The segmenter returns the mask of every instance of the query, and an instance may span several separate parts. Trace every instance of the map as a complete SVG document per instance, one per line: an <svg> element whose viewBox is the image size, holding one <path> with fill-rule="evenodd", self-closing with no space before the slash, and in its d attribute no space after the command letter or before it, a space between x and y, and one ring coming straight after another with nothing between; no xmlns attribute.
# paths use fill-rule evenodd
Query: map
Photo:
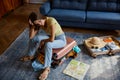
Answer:
<svg viewBox="0 0 120 80"><path fill-rule="evenodd" d="M74 59L72 59L66 68L63 72L63 73L68 75L79 80L83 80L85 75L88 70L90 66L89 65L82 62L78 61Z"/></svg>

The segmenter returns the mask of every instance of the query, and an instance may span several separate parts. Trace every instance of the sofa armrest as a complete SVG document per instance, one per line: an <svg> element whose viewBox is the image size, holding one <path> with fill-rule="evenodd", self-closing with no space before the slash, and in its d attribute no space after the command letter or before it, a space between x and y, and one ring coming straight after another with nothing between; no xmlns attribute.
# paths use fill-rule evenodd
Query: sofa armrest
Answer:
<svg viewBox="0 0 120 80"><path fill-rule="evenodd" d="M50 4L50 2L48 1L44 3L39 9L41 14L43 15L47 15L47 14L50 10L51 9Z"/></svg>

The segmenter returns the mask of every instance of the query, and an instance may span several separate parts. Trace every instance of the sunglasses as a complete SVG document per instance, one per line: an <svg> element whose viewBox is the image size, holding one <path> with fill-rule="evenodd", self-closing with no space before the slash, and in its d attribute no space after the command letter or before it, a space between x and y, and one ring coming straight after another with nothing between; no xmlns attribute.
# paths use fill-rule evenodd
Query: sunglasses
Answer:
<svg viewBox="0 0 120 80"><path fill-rule="evenodd" d="M96 46L91 46L92 49L98 49L98 47Z"/></svg>

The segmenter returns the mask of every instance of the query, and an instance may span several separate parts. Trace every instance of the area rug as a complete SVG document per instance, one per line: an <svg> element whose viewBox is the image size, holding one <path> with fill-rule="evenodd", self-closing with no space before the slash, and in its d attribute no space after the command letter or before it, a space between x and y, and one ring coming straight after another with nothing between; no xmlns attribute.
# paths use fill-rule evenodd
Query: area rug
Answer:
<svg viewBox="0 0 120 80"><path fill-rule="evenodd" d="M9 47L1 56L0 54L0 80L38 80L38 76L40 75L40 72L34 72L31 66L31 62L23 62L19 61L20 57L21 57L27 54L28 42L29 39L28 34L28 29L25 29L21 34ZM97 56L97 58L93 58L86 53L88 53L83 44L83 41L88 38L90 37L97 36L101 36L103 35L93 34L78 33L70 32L65 32L66 36L68 36L76 40L79 47L80 47L81 51L76 59L89 65L90 65L90 67L86 74L84 78L84 80L120 80L120 54L118 53L113 56L103 55ZM68 59L63 63L63 64L59 66L55 69L51 68L51 70L47 80L75 80L75 79L71 77L64 74L63 75L63 71L69 63L71 59L72 58Z"/></svg>

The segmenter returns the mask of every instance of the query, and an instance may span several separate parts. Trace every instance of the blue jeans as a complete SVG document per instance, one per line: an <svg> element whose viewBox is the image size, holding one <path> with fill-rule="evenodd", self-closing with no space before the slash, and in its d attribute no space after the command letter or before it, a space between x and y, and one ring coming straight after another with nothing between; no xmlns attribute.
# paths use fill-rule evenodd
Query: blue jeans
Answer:
<svg viewBox="0 0 120 80"><path fill-rule="evenodd" d="M55 40L53 42L49 42L45 43L45 61L44 65L37 61L38 60L33 61L32 66L33 67L35 71L46 68L47 67L51 67L52 57L52 49L55 48L61 48L65 46L66 44L66 39L65 34L61 34L61 35L55 37ZM47 39L50 37L45 33L39 33L41 34L37 34L34 38L29 41L29 45L28 54L30 56L34 56L36 51L38 48L41 40Z"/></svg>

